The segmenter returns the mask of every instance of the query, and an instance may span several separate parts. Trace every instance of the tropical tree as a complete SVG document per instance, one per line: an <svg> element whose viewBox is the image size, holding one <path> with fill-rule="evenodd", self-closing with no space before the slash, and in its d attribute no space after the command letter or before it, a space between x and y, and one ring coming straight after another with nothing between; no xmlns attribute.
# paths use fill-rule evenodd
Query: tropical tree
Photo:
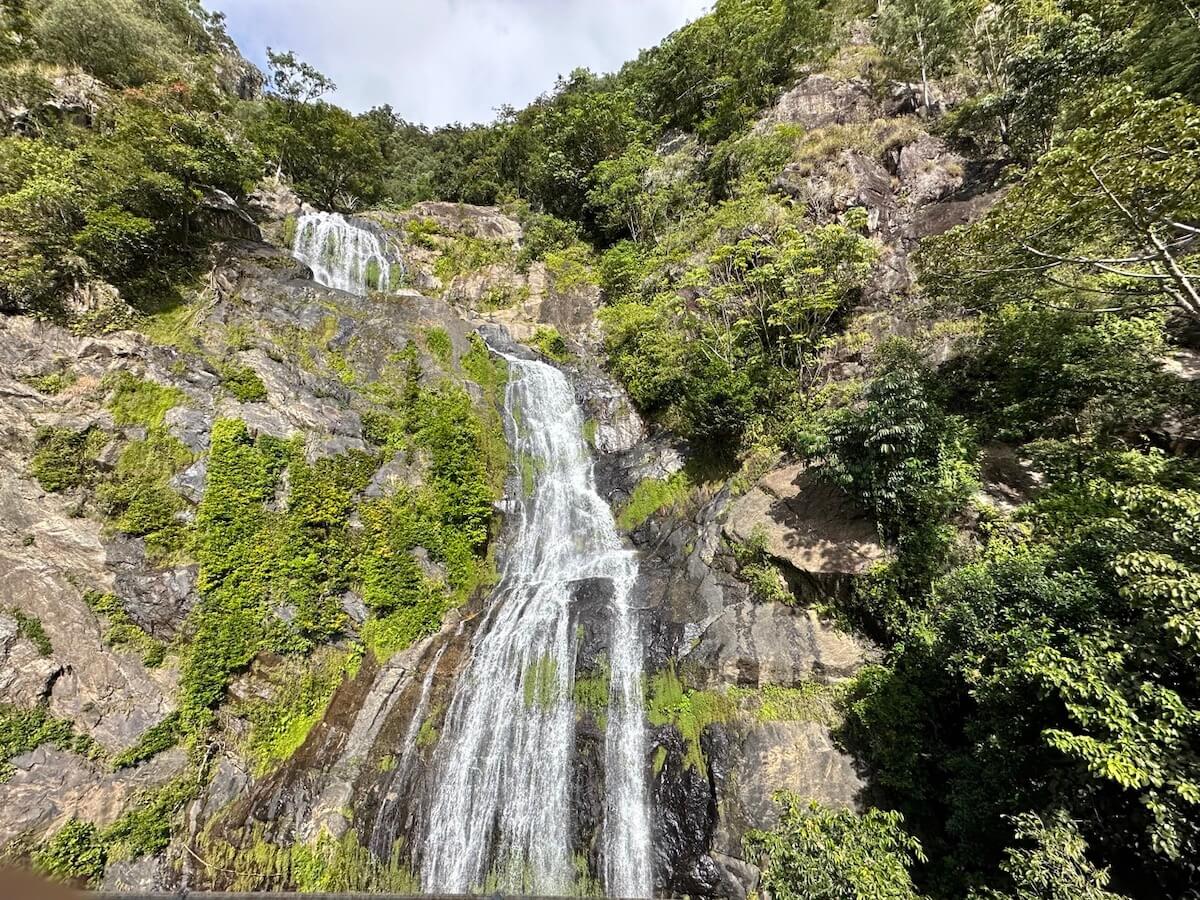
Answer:
<svg viewBox="0 0 1200 900"><path fill-rule="evenodd" d="M923 111L930 110L929 79L946 71L965 42L967 25L973 16L975 4L968 0L887 0L881 5L877 29L878 40L891 56L905 67L919 73L922 85Z"/></svg>
<svg viewBox="0 0 1200 900"><path fill-rule="evenodd" d="M747 853L762 869L761 885L777 900L806 900L817 897L833 900L919 900L911 878L910 867L926 860L919 841L905 831L901 814L872 808L861 814L845 809L831 809L784 791L774 796L781 812L779 824L771 831L752 830L745 839Z"/></svg>

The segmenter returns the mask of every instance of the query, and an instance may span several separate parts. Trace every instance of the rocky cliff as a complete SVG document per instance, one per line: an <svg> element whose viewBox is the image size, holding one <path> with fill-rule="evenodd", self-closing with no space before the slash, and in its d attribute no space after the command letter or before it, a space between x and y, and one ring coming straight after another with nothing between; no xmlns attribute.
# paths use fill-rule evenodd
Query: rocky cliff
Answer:
<svg viewBox="0 0 1200 900"><path fill-rule="evenodd" d="M406 391L464 389L480 452L503 481L504 455L495 445L498 374L475 332L481 328L492 344L553 359L571 375L586 413L601 482L642 561L638 597L644 628L657 888L665 893L742 897L755 886L754 861L743 858L742 837L776 821L772 793L786 789L836 805L858 805L864 778L834 738L845 682L874 657L870 643L828 620L825 604L890 553L864 514L800 463L754 458L735 478L693 476L699 455L642 419L600 365L599 288L570 255L528 260L522 223L499 209L427 202L404 212L365 212L357 221L385 239L404 276L364 299L322 287L286 252L303 206L277 184L251 198L255 220L216 197L199 225L225 236L177 306L127 329L98 334L20 316L0 320L0 481L0 674L13 734L0 787L0 844L11 857L38 851L73 823L86 823L107 854L106 888L310 888L313 865L336 868L343 888L414 888L409 854L421 832L440 720L487 595L486 576L457 582L435 614L388 641L371 631L380 614L358 586L363 574L327 580L313 597L290 589L322 567L321 545L359 539L388 497L416 495L437 482L430 449L394 421ZM863 80L811 75L764 114L761 127L796 124L825 149L808 164L789 163L771 182L780 201L805 205L817 223L861 209L880 254L850 328L866 338L832 345L823 364L831 381L861 374L866 344L883 332L923 332L934 355L939 341L906 297L916 241L980 214L995 198L993 169L956 156L913 115L913 88L894 84L884 95ZM203 740L194 740L181 681L195 677L190 647L200 639L222 576L188 538L214 513L214 445L231 437L242 453L277 454L263 514L288 515L305 480L336 472L297 527L304 552L256 609L271 636L233 663ZM602 715L580 701L574 782L575 850L594 873L602 791ZM583 585L576 596L581 681L605 679L604 590ZM437 548L402 547L422 583L449 585L454 557ZM180 827L139 841L140 817L177 815ZM503 503L490 526L493 552L504 553ZM663 158L696 151L685 143L662 148ZM85 313L119 297L84 302Z"/></svg>

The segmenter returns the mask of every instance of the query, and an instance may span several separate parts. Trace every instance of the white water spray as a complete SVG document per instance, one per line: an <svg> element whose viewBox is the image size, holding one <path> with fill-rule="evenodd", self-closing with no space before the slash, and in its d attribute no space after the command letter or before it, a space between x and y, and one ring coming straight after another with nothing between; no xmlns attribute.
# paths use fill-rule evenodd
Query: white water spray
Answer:
<svg viewBox="0 0 1200 900"><path fill-rule="evenodd" d="M570 780L575 724L573 689L576 640L570 621L572 590L583 579L602 579L611 585L610 695L606 736L605 889L610 896L649 897L652 889L649 828L646 799L641 647L629 597L638 573L635 556L622 547L609 506L597 493L581 415L570 384L560 371L542 363L511 358L506 396L507 427L514 458L536 473L534 489L517 503L515 529L487 615L475 635L470 662L459 677L443 728L421 868L424 891L453 894L485 889L559 896L571 890L576 874L572 857Z"/></svg>
<svg viewBox="0 0 1200 900"><path fill-rule="evenodd" d="M387 292L391 286L391 266L379 237L372 232L354 225L337 213L318 212L302 215L298 221L292 250L293 256L309 266L317 283L333 288L362 296L373 290Z"/></svg>

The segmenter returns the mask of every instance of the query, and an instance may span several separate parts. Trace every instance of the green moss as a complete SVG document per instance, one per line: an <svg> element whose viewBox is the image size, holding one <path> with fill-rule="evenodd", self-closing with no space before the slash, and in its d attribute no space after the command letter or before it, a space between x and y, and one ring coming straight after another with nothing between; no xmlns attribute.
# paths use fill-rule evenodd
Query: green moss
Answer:
<svg viewBox="0 0 1200 900"><path fill-rule="evenodd" d="M527 499L533 496L536 486L537 476L541 468L540 461L536 458L527 454L520 454L519 463L523 496Z"/></svg>
<svg viewBox="0 0 1200 900"><path fill-rule="evenodd" d="M547 358L560 362L565 362L569 359L570 355L564 340L556 328L552 326L539 326L535 331L529 343Z"/></svg>
<svg viewBox="0 0 1200 900"><path fill-rule="evenodd" d="M170 486L171 477L192 462L193 458L187 447L161 427L150 428L146 439L129 442L122 450L112 477L97 491L97 500L116 528L125 533L145 538L147 551L151 558L163 559L180 550L184 542L185 528L178 516L184 506L183 500Z"/></svg>
<svg viewBox="0 0 1200 900"><path fill-rule="evenodd" d="M77 376L72 372L53 372L36 376L30 376L22 379L25 383L33 387L41 393L54 396L60 393L77 381Z"/></svg>
<svg viewBox="0 0 1200 900"><path fill-rule="evenodd" d="M113 392L107 404L117 425L140 425L152 429L162 427L166 412L184 402L184 395L176 388L137 378L123 370L107 377L105 383Z"/></svg>
<svg viewBox="0 0 1200 900"><path fill-rule="evenodd" d="M248 665L260 651L302 655L346 627L339 599L349 588L358 592L372 613L359 632L366 648L380 660L439 629L446 609L463 602L492 576L486 550L497 487L503 480L489 454L490 429L464 389L447 381L435 389L422 389L415 355L409 350L390 359L371 393L384 407L367 418L367 433L374 444L410 447L428 461L427 483L419 488L402 487L390 496L363 501L360 495L381 462L379 456L356 452L306 463L300 443L250 436L243 422L219 420L213 428L206 489L195 518L190 549L200 566L201 601L188 621L189 642L182 664L180 692L184 726L189 731L205 727L232 674ZM480 354L474 372L494 392L500 389L502 370ZM289 488L286 510L274 509L277 482L286 468ZM413 554L420 547L445 575L425 572ZM350 528L351 513L357 513L359 523Z"/></svg>
<svg viewBox="0 0 1200 900"><path fill-rule="evenodd" d="M434 599L379 616L374 616L362 625L361 637L366 647L378 661L386 661L395 653L406 648L416 641L436 632L440 626L445 607Z"/></svg>
<svg viewBox="0 0 1200 900"><path fill-rule="evenodd" d="M598 421L594 418L590 417L584 421L582 434L585 442L595 450L598 430Z"/></svg>
<svg viewBox="0 0 1200 900"><path fill-rule="evenodd" d="M650 694L648 702L648 716L651 723L657 725L671 725L677 728L686 742L685 764L702 772L707 772L707 762L703 754L700 741L703 730L710 724L727 720L735 709L732 700L724 694L708 691L696 691L685 689L672 667L654 675L650 683Z"/></svg>
<svg viewBox="0 0 1200 900"><path fill-rule="evenodd" d="M629 498L618 511L617 520L619 527L627 531L633 531L656 513L681 501L691 492L693 485L687 474L682 470L673 474L667 479L645 479L638 484Z"/></svg>
<svg viewBox="0 0 1200 900"><path fill-rule="evenodd" d="M225 841L207 840L201 844L201 855L210 867L223 870L231 876L229 888L234 891L297 891L303 893L380 893L414 895L420 892L420 882L402 860L402 842L396 842L388 859L381 859L368 848L360 845L356 831L350 828L339 840L324 832L311 844L277 845L264 841L260 825L242 847L235 847Z"/></svg>
<svg viewBox="0 0 1200 900"><path fill-rule="evenodd" d="M329 367L343 384L353 387L358 382L358 377L346 356L338 351L327 349L325 353L325 358Z"/></svg>
<svg viewBox="0 0 1200 900"><path fill-rule="evenodd" d="M0 783L8 780L14 772L9 761L15 757L47 744L97 760L103 756L103 749L89 736L77 733L70 722L52 716L44 706L24 708L0 702Z"/></svg>
<svg viewBox="0 0 1200 900"><path fill-rule="evenodd" d="M140 321L139 327L152 342L165 346L174 347L191 353L201 353L201 323L207 310L203 304L181 303L175 306L154 312Z"/></svg>
<svg viewBox="0 0 1200 900"><path fill-rule="evenodd" d="M652 761L653 772L656 776L660 774L665 766L668 755L667 749L663 745L656 748Z"/></svg>
<svg viewBox="0 0 1200 900"><path fill-rule="evenodd" d="M837 726L841 721L840 705L848 690L847 683L829 684L812 681L793 686L767 685L757 688L732 687L727 694L741 708L751 713L760 722L786 721L815 722L831 727Z"/></svg>
<svg viewBox="0 0 1200 900"><path fill-rule="evenodd" d="M446 329L439 327L432 327L424 330L423 334L426 347L436 360L443 365L448 365L452 359L452 344L450 336Z"/></svg>
<svg viewBox="0 0 1200 900"><path fill-rule="evenodd" d="M436 724L441 718L443 711L442 707L438 705L430 711L422 722L415 739L415 745L419 748L423 749L435 746L440 736Z"/></svg>
<svg viewBox="0 0 1200 900"><path fill-rule="evenodd" d="M51 642L40 620L34 616L30 615L15 607L9 606L4 611L16 621L19 634L34 644L40 656L47 657L51 655L53 651Z"/></svg>
<svg viewBox="0 0 1200 900"><path fill-rule="evenodd" d="M222 386L236 399L242 403L264 402L268 396L265 384L255 370L249 367L232 363L228 363L221 367L220 372Z"/></svg>
<svg viewBox="0 0 1200 900"><path fill-rule="evenodd" d="M305 666L285 665L269 677L275 694L268 700L255 700L240 710L251 725L246 740L245 748L256 774L262 775L292 755L303 744L312 728L321 720L336 689L347 672L348 655L344 653L329 653Z"/></svg>
<svg viewBox="0 0 1200 900"><path fill-rule="evenodd" d="M535 706L545 709L551 707L558 699L558 668L557 661L549 655L542 655L526 666L522 682L525 704L527 708Z"/></svg>
<svg viewBox="0 0 1200 900"><path fill-rule="evenodd" d="M298 221L294 215L288 215L282 220L280 228L280 241L282 246L289 249L294 245L298 226Z"/></svg>
<svg viewBox="0 0 1200 900"><path fill-rule="evenodd" d="M508 376L507 362L503 359L492 355L481 337L476 333L470 336L470 350L461 358L461 365L465 374L483 389L484 401L479 415L481 420L480 442L485 464L491 476L491 486L497 498L503 493L505 476L508 470L509 451L501 413Z"/></svg>
<svg viewBox="0 0 1200 900"><path fill-rule="evenodd" d="M191 549L200 565L199 586L203 598L190 617L189 632L194 636L183 659L179 694L186 729L203 726L210 708L219 701L233 672L246 666L260 650L303 654L342 629L345 618L338 599L350 586L357 541L349 522L357 498L378 466L378 457L358 452L306 462L299 441L286 442L264 436L252 440L244 422L220 419L213 427L206 490L196 514ZM269 508L275 499L276 483L286 467L289 484L287 507L282 511ZM286 607L286 617L276 614Z"/></svg>
<svg viewBox="0 0 1200 900"><path fill-rule="evenodd" d="M107 439L103 431L92 428L78 430L45 426L38 429L35 440L36 450L30 466L30 473L47 492L59 492L86 485L94 476L94 460Z"/></svg>
<svg viewBox="0 0 1200 900"><path fill-rule="evenodd" d="M577 675L573 688L573 698L577 714L590 714L602 731L606 728L610 685L610 673L606 661L600 659L596 673L588 675Z"/></svg>
<svg viewBox="0 0 1200 900"><path fill-rule="evenodd" d="M139 654L147 666L154 667L161 665L165 657L166 648L163 642L155 638L134 622L127 612L120 598L110 593L105 594L95 591L89 591L84 593L84 599L95 612L106 620L103 635L105 641L109 646Z"/></svg>
<svg viewBox="0 0 1200 900"><path fill-rule="evenodd" d="M149 759L177 744L181 736L180 721L178 712L172 712L157 724L146 730L135 744L112 759L112 768L119 769L132 766Z"/></svg>

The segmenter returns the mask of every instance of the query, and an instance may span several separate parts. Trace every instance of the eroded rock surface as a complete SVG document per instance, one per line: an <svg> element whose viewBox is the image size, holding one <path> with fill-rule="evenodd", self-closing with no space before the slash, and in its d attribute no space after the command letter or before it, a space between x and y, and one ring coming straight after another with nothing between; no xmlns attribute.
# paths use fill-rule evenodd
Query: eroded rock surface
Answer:
<svg viewBox="0 0 1200 900"><path fill-rule="evenodd" d="M13 774L0 788L0 847L16 839L52 833L73 817L102 826L110 824L124 812L138 793L163 786L183 770L187 758L182 750L170 750L139 766L114 772L106 771L103 765L86 760L76 754L48 747L42 747L12 759Z"/></svg>
<svg viewBox="0 0 1200 900"><path fill-rule="evenodd" d="M785 573L804 599L816 599L845 589L848 577L861 576L887 556L873 523L840 489L824 480L805 464L793 464L768 473L745 495L731 505L725 527L726 535L743 542L762 539L769 555L785 567Z"/></svg>

